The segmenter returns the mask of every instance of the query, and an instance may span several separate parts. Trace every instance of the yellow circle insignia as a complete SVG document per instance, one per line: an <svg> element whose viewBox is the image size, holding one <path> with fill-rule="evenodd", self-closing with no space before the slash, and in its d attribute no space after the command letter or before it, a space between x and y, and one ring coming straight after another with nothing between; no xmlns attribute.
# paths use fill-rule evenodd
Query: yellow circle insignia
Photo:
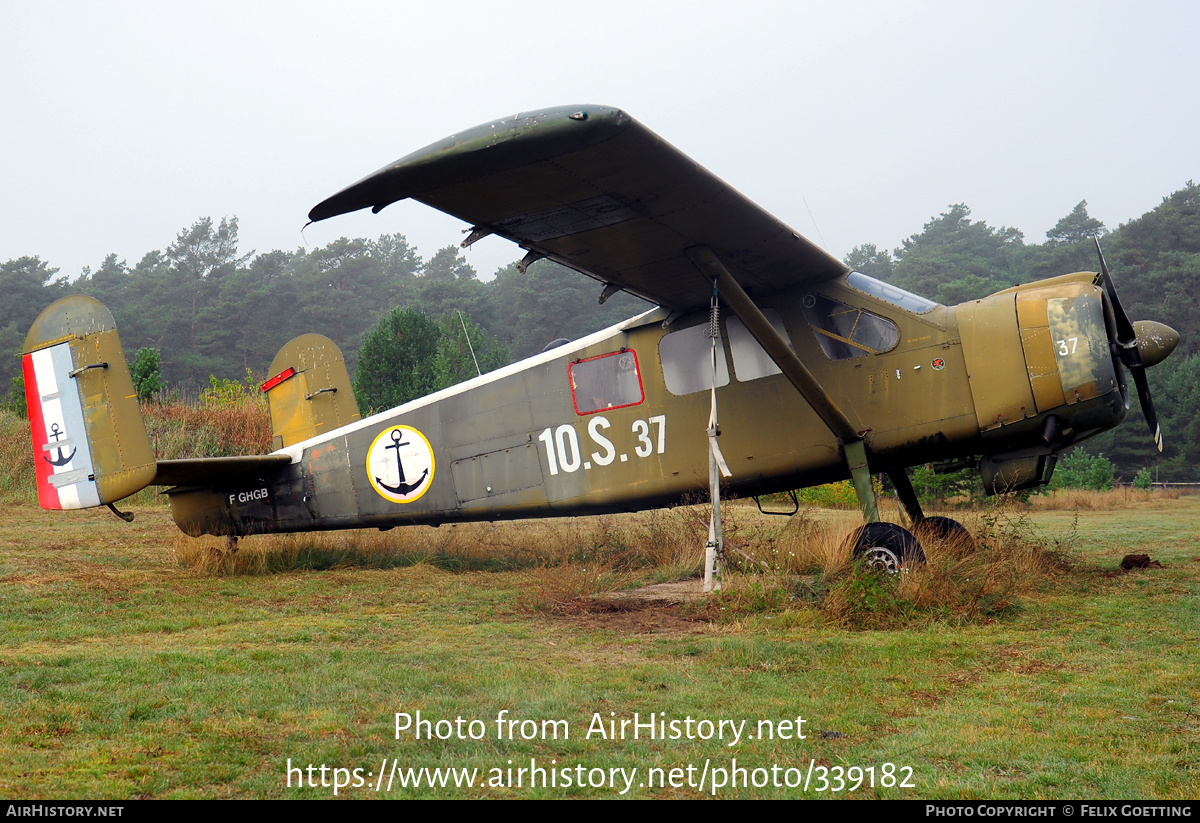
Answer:
<svg viewBox="0 0 1200 823"><path fill-rule="evenodd" d="M386 429L375 438L367 454L366 466L368 478L375 491L386 499L396 503L410 503L418 499L428 490L434 476L435 462L433 451L428 439L417 429L404 425L395 425Z"/></svg>

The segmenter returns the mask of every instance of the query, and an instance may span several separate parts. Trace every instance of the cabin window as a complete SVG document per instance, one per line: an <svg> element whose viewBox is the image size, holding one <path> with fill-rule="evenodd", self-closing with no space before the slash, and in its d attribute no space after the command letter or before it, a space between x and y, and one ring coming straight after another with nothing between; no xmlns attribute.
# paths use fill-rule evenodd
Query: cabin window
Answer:
<svg viewBox="0 0 1200 823"><path fill-rule="evenodd" d="M820 295L811 293L804 296L801 302L804 315L825 354L832 360L848 359L889 350L897 344L899 337L898 327L890 320L860 309Z"/></svg>
<svg viewBox="0 0 1200 823"><path fill-rule="evenodd" d="M883 282L856 271L847 275L846 281L851 287L904 309L919 314L924 314L935 308L938 304L933 301L892 285Z"/></svg>
<svg viewBox="0 0 1200 823"><path fill-rule="evenodd" d="M726 323L735 374L738 382L745 382L782 373L779 368L742 322L737 317L730 317ZM777 311L768 308L763 310L763 314L784 340L789 340L781 317Z"/></svg>
<svg viewBox="0 0 1200 823"><path fill-rule="evenodd" d="M615 352L574 362L568 367L574 403L577 414L586 415L601 411L635 405L643 401L644 395L636 353L628 348Z"/></svg>
<svg viewBox="0 0 1200 823"><path fill-rule="evenodd" d="M660 340L659 353L666 387L673 395L684 395L713 388L712 339L709 335L709 325L705 323L700 325L667 334ZM720 387L729 384L729 374L722 339L717 337L716 386Z"/></svg>

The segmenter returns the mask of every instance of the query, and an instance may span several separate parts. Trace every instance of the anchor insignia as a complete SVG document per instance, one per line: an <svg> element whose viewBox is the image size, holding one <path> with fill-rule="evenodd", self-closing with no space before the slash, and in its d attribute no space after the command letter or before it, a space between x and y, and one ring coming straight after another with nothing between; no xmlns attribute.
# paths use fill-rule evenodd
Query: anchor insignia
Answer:
<svg viewBox="0 0 1200 823"><path fill-rule="evenodd" d="M43 447L45 451L54 450L58 453L58 459L53 460L43 454L43 458L50 464L57 467L65 465L71 461L75 455L77 450L72 448L70 455L64 456L62 447L49 444ZM50 435L51 434L56 442L59 440L63 433L59 429L58 423L52 423Z"/></svg>
<svg viewBox="0 0 1200 823"><path fill-rule="evenodd" d="M420 478L411 483L406 483L403 465L400 456L400 447L409 444L400 442L402 435L400 429L391 431L392 444L384 448L395 450L395 455L398 477L398 484L394 486L388 484L376 475L375 481L383 488L395 494L406 495L421 485L429 473L429 468L425 469Z"/></svg>

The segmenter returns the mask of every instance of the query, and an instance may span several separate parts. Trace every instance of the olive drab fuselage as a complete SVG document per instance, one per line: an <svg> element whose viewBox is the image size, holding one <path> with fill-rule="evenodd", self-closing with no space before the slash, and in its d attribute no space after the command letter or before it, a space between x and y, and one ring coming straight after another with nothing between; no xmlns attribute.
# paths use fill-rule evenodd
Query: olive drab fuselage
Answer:
<svg viewBox="0 0 1200 823"><path fill-rule="evenodd" d="M657 308L627 322L456 386L280 449L291 463L225 484L181 486L170 492L175 520L186 533L232 535L630 511L675 504L704 489L708 479L707 426L712 378L708 311L678 316ZM1044 479L1057 451L1123 420L1128 396L1109 349L1105 297L1093 273L1082 273L1006 291L954 307L921 305L921 314L836 279L772 294L758 304L865 440L873 471L936 461L983 457L984 478L1017 486ZM721 412L720 446L732 474L726 486L741 497L849 478L843 446L735 317L725 312L720 321L716 398ZM319 393L309 399L315 413L337 395Z"/></svg>

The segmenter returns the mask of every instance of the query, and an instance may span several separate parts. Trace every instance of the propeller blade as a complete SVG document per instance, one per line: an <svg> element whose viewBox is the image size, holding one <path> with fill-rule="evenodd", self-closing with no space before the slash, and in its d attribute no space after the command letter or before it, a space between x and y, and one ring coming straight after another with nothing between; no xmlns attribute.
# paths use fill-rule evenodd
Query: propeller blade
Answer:
<svg viewBox="0 0 1200 823"><path fill-rule="evenodd" d="M1132 376L1136 385L1142 410L1159 452L1163 452L1163 441L1161 431L1154 408L1137 340L1137 334L1120 301L1105 261L1098 237L1093 236L1100 262L1102 276L1109 298L1115 320L1117 335L1116 341L1121 360Z"/></svg>
<svg viewBox="0 0 1200 823"><path fill-rule="evenodd" d="M1136 335L1132 324L1124 310L1117 293L1105 261L1098 237L1093 235L1100 262L1102 276L1116 322L1117 334L1117 342L1123 350L1128 350L1130 346L1136 346Z"/></svg>
<svg viewBox="0 0 1200 823"><path fill-rule="evenodd" d="M1155 443L1160 454L1163 450L1163 440L1160 426L1157 420L1144 368L1129 369L1137 388L1139 399L1143 413L1154 438Z"/></svg>

